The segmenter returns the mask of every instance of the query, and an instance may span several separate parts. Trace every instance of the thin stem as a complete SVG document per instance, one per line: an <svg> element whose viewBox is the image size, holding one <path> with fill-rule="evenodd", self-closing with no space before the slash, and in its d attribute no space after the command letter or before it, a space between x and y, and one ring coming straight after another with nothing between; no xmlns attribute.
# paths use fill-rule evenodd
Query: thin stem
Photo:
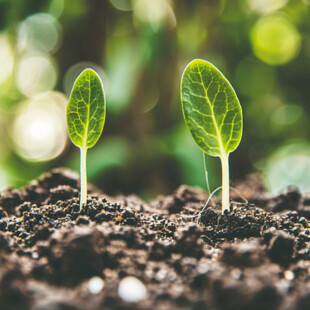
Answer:
<svg viewBox="0 0 310 310"><path fill-rule="evenodd" d="M208 173L206 165L206 161L205 156L206 158L206 154L207 153L203 152L203 161L205 176L207 188L209 196L211 195L210 186L209 187Z"/></svg>
<svg viewBox="0 0 310 310"><path fill-rule="evenodd" d="M211 201L214 194L221 189L223 188L221 187L219 187L215 189L210 195L203 209L200 211L200 216L205 210L205 208L206 210L208 206L210 201Z"/></svg>
<svg viewBox="0 0 310 310"><path fill-rule="evenodd" d="M219 190L222 188L220 187L219 187L215 189L210 195L205 205L201 211L197 214L191 215L183 215L177 214L177 216L188 219L195 218L199 215L198 222L200 219L202 214L207 208L209 203L212 199L213 195Z"/></svg>
<svg viewBox="0 0 310 310"><path fill-rule="evenodd" d="M80 148L80 210L85 203L86 205L87 195L87 181L86 162L87 148Z"/></svg>
<svg viewBox="0 0 310 310"><path fill-rule="evenodd" d="M229 155L227 155L221 157L222 171L222 215L226 209L228 212L230 209L230 205L229 200L230 202L229 189Z"/></svg>

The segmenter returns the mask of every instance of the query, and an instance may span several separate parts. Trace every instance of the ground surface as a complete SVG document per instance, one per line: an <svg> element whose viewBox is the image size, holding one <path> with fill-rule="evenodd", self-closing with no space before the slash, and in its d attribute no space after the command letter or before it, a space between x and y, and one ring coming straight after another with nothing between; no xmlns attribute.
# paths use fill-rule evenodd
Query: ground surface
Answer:
<svg viewBox="0 0 310 310"><path fill-rule="evenodd" d="M266 194L257 177L252 177L236 185L240 193L232 195L234 211L225 215L220 214L217 202L203 213L198 224L196 220L192 221L181 218L177 214L190 215L197 213L209 196L198 189L182 186L170 196L160 197L147 204L135 196L111 198L91 188L87 206L79 212L78 199L78 180L76 174L66 170L57 169L44 175L21 190L5 189L0 194L0 310L85 310L114 309L120 310L143 309L193 309L197 310L212 309L258 310L263 309L310 310L310 197L303 196L294 188L289 188L286 193L276 197ZM242 204L240 194L251 202Z"/></svg>

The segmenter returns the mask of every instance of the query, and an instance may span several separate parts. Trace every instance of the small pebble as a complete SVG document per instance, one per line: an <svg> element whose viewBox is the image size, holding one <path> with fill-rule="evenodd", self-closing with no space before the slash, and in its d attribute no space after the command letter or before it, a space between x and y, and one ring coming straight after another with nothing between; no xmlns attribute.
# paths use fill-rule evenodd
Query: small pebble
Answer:
<svg viewBox="0 0 310 310"><path fill-rule="evenodd" d="M39 253L37 252L33 252L32 254L32 258L36 260L39 258Z"/></svg>
<svg viewBox="0 0 310 310"><path fill-rule="evenodd" d="M289 270L286 270L284 273L285 278L289 281L292 281L293 280L295 276L293 272Z"/></svg>
<svg viewBox="0 0 310 310"><path fill-rule="evenodd" d="M95 276L91 278L88 283L88 289L91 294L99 294L102 290L103 289L105 284L103 280L99 277L97 276Z"/></svg>
<svg viewBox="0 0 310 310"><path fill-rule="evenodd" d="M146 289L143 283L138 279L134 277L130 276L128 276L121 280L121 281L118 287L118 293L121 299L122 298L124 301L129 302L138 302L146 298Z"/></svg>

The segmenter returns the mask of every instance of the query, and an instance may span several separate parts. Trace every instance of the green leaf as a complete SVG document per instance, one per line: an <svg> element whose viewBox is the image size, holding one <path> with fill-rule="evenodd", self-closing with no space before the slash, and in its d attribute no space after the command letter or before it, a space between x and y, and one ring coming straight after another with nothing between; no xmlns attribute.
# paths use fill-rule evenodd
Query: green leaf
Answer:
<svg viewBox="0 0 310 310"><path fill-rule="evenodd" d="M228 81L218 69L210 63L203 60L197 59L189 63L184 72L181 83L181 99L183 115L186 123L195 141L200 148L209 155L223 157L236 149L240 142L242 135L242 110L238 99L234 90Z"/></svg>
<svg viewBox="0 0 310 310"><path fill-rule="evenodd" d="M86 69L79 75L74 84L67 107L67 118L68 130L70 138L75 145L81 148L85 149L93 147L98 140L102 132L105 121L106 111L105 97L102 83L100 78L94 70L90 69Z"/></svg>

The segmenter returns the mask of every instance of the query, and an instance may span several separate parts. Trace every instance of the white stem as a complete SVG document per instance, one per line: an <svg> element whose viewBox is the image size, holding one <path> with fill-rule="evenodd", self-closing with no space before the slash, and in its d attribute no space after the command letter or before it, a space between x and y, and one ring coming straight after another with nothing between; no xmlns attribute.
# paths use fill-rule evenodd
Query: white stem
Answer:
<svg viewBox="0 0 310 310"><path fill-rule="evenodd" d="M223 214L225 210L231 211L230 210L230 205L229 186L229 155L226 155L221 157L222 171L222 214Z"/></svg>
<svg viewBox="0 0 310 310"><path fill-rule="evenodd" d="M86 166L86 162L87 148L80 148L80 210L85 203L86 205L87 195L87 179Z"/></svg>

